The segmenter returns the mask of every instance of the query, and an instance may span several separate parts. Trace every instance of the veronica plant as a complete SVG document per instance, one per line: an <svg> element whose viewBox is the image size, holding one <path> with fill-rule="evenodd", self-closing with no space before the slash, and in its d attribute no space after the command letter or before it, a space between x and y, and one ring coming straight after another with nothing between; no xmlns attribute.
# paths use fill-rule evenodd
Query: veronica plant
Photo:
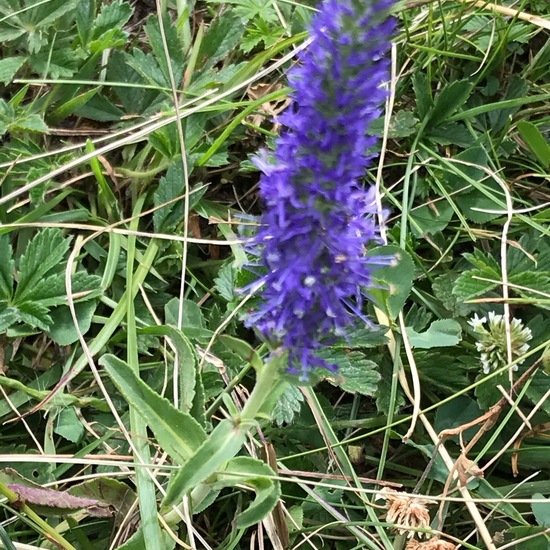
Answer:
<svg viewBox="0 0 550 550"><path fill-rule="evenodd" d="M247 320L247 325L256 327L267 340L274 342L288 352L288 370L306 380L315 367L334 368L315 353L327 343L345 334L347 328L359 318L364 320L362 308L365 291L371 284L372 269L380 265L387 265L392 257L366 257L366 246L378 238L374 188L364 190L359 182L371 162L376 138L368 133L371 123L380 116L380 109L386 95L384 84L388 79L389 41L394 29L394 21L387 17L392 0L325 0L311 27L312 44L289 75L293 104L280 120L283 130L277 142L273 162L269 162L266 154L254 160L263 173L259 189L266 208L253 244L264 272L260 307Z"/></svg>

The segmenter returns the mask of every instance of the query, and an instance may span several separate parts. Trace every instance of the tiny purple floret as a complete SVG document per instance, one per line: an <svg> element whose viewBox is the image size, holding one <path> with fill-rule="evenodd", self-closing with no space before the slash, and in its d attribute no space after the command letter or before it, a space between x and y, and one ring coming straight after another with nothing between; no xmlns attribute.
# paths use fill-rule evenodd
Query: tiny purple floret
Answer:
<svg viewBox="0 0 550 550"><path fill-rule="evenodd" d="M289 73L293 103L280 119L283 129L276 143L273 164L264 155L254 160L263 173L259 190L266 207L252 245L265 272L260 302L256 311L247 318L247 326L256 327L265 338L280 345L289 352L289 371L307 380L312 370L318 367L334 370L335 366L325 362L316 353L326 344L343 335L362 315L365 292L372 284L371 273L377 266L390 264L392 257L366 257L367 246L379 239L376 215L375 192L373 188L365 190L359 181L374 158L372 150L378 139L368 133L371 123L379 117L386 94L383 85L389 78L389 48L395 25L387 12L394 2L389 0L325 0L313 20L310 31L313 42L300 58L300 64Z"/></svg>

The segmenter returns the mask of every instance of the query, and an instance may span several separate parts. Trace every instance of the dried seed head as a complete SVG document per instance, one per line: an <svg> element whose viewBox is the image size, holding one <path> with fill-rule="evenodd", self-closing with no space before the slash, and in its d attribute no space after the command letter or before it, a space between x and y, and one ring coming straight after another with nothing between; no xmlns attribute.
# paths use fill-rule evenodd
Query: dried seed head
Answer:
<svg viewBox="0 0 550 550"><path fill-rule="evenodd" d="M430 523L430 518L427 506L429 504L435 504L435 501L412 497L404 493L400 493L391 489L385 488L377 495L386 500L386 505L388 509L386 519L389 523L393 523L400 534L407 534L408 537L413 537L416 533L415 529L429 529ZM421 537L424 533L418 533Z"/></svg>

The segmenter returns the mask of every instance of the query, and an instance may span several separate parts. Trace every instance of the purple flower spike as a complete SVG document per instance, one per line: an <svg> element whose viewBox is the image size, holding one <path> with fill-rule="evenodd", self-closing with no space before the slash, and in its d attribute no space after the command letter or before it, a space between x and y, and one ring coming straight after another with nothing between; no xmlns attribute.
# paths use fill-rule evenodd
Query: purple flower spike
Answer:
<svg viewBox="0 0 550 550"><path fill-rule="evenodd" d="M325 0L311 26L312 45L302 56L300 65L290 72L289 83L294 88L292 105L280 120L284 128L277 142L274 165L264 157L255 159L257 165L263 172L259 190L266 206L260 227L252 244L267 274L263 276L262 302L258 310L248 317L246 326L254 326L269 340L279 342L289 353L289 371L307 380L311 371L318 367L336 369L315 354L325 344L343 335L361 313L365 288L371 287L371 272L376 266L389 264L394 258L365 258L366 246L378 238L374 188L366 191L357 183L374 157L369 150L376 144L376 138L368 135L369 126L380 114L386 95L382 85L389 77L388 51L395 24L387 15L393 0Z"/></svg>

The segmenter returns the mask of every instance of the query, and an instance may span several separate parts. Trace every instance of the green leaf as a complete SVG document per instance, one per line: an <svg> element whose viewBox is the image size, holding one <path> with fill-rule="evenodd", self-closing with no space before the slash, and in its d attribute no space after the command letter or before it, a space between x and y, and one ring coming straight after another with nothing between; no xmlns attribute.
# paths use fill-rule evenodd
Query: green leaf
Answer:
<svg viewBox="0 0 550 550"><path fill-rule="evenodd" d="M166 511L172 506L180 502L182 498L194 488L218 471L225 462L233 458L241 448L246 439L246 430L239 427L230 420L222 420L189 460L171 477L166 496L162 503L162 510Z"/></svg>
<svg viewBox="0 0 550 550"><path fill-rule="evenodd" d="M206 433L197 421L188 414L175 408L169 400L159 395L135 374L127 363L112 355L104 355L99 361L124 398L140 414L154 434L161 447L179 464L183 464L188 460L195 457L195 451L200 448L206 438Z"/></svg>
<svg viewBox="0 0 550 550"><path fill-rule="evenodd" d="M46 332L51 339L60 346L68 346L78 341L78 334L68 306L60 306L53 309L50 314L52 322L49 328ZM76 315L80 332L84 335L88 332L91 326L93 315L96 309L97 304L94 300L75 304Z"/></svg>
<svg viewBox="0 0 550 550"><path fill-rule="evenodd" d="M324 378L331 383L350 393L357 393L367 396L374 396L376 393L380 376L377 365L372 361L367 358L366 354L360 351L347 351L343 349L326 349L319 353L319 356L326 360L330 364L337 365L338 369L335 373Z"/></svg>
<svg viewBox="0 0 550 550"><path fill-rule="evenodd" d="M125 542L116 548L119 550L142 550L147 549L147 545L144 539L143 527L141 525L136 532ZM173 537L169 535L166 531L161 531L162 550L172 550L176 547L176 542Z"/></svg>
<svg viewBox="0 0 550 550"><path fill-rule="evenodd" d="M232 302L237 296L236 291L235 270L230 264L226 264L219 270L218 275L214 280L214 282L219 293L223 298L229 302Z"/></svg>
<svg viewBox="0 0 550 550"><path fill-rule="evenodd" d="M167 336L172 340L177 352L180 370L179 374L180 380L180 408L186 412L190 412L193 406L195 394L195 385L197 381L197 359L196 354L191 344L185 334L173 326L165 325L146 327L138 332L141 334L149 334Z"/></svg>
<svg viewBox="0 0 550 550"><path fill-rule="evenodd" d="M201 43L197 58L199 67L203 69L214 66L219 61L225 58L241 42L245 27L240 20L232 12L228 12L222 17L215 18L204 37Z"/></svg>
<svg viewBox="0 0 550 550"><path fill-rule="evenodd" d="M119 0L115 0L109 4L102 4L100 12L93 24L93 36L95 40L105 33L112 30L116 27L122 29L125 24L129 21L133 13L133 10L129 3Z"/></svg>
<svg viewBox="0 0 550 550"><path fill-rule="evenodd" d="M485 294L498 286L498 281L501 279L500 266L493 257L485 254L481 250L476 249L473 254L465 254L464 257L477 268L464 271L457 279L453 289L453 293L459 301L467 301Z"/></svg>
<svg viewBox="0 0 550 550"><path fill-rule="evenodd" d="M0 235L0 300L10 301L13 293L14 273L15 265L13 257L13 252L8 235Z"/></svg>
<svg viewBox="0 0 550 550"><path fill-rule="evenodd" d="M473 88L472 84L465 79L460 81L454 81L449 84L445 85L441 92L434 98L434 105L432 110L428 117L428 125L433 127L446 122L448 118L464 105L470 94Z"/></svg>
<svg viewBox="0 0 550 550"><path fill-rule="evenodd" d="M248 528L258 523L272 511L280 497L280 489L279 482L273 478L276 474L265 462L249 457L238 457L228 461L222 471L217 474L212 490L217 491L227 487L244 486L254 491L256 495L252 503L238 515L236 525L238 529Z"/></svg>
<svg viewBox="0 0 550 550"><path fill-rule="evenodd" d="M451 205L448 201L438 201L429 205L427 204L414 209L410 212L411 226L412 233L419 238L428 235L432 235L443 231L453 217L454 211Z"/></svg>
<svg viewBox="0 0 550 550"><path fill-rule="evenodd" d="M11 326L21 320L18 310L14 308L6 308L2 310L0 305L0 334L4 333Z"/></svg>
<svg viewBox="0 0 550 550"><path fill-rule="evenodd" d="M396 245L389 245L388 246L378 247L369 250L367 256L385 256L389 257L393 256L397 259L392 265L376 269L373 273L373 287L369 292L378 303L385 311L390 319L396 319L403 307L409 295L412 288L414 275L414 264L409 254ZM373 288L378 285L382 288Z"/></svg>
<svg viewBox="0 0 550 550"><path fill-rule="evenodd" d="M194 301L185 299L183 302L182 329L188 338L201 340L211 338L212 332L205 328L205 323L204 316L199 306ZM178 320L179 316L179 304L180 302L178 298L172 298L164 307L166 325L179 326Z"/></svg>
<svg viewBox="0 0 550 550"><path fill-rule="evenodd" d="M15 302L18 303L25 300L27 296L32 294L35 286L48 272L55 268L58 268L69 248L70 239L63 237L61 230L54 228L47 228L37 234L28 245L26 250L19 262L19 280L15 295Z"/></svg>
<svg viewBox="0 0 550 550"><path fill-rule="evenodd" d="M280 426L284 424L290 424L294 418L301 410L302 404L304 400L304 396L296 386L292 385L288 385L285 390L276 403L272 415L273 420Z"/></svg>
<svg viewBox="0 0 550 550"><path fill-rule="evenodd" d="M412 76L412 83L414 91L414 96L416 99L416 112L419 118L422 120L426 117L432 105L432 100L429 92L429 88L426 74L422 71L415 71Z"/></svg>
<svg viewBox="0 0 550 550"><path fill-rule="evenodd" d="M526 143L528 147L544 168L550 167L550 145L543 136L537 127L529 121L518 121L517 126L521 136Z"/></svg>
<svg viewBox="0 0 550 550"><path fill-rule="evenodd" d="M475 306L469 304L465 304L459 301L453 292L454 284L457 278L457 276L452 273L446 273L433 280L432 289L435 297L440 300L443 306L456 317L464 317L469 315L475 308Z"/></svg>
<svg viewBox="0 0 550 550"><path fill-rule="evenodd" d="M539 493L535 493L532 498L538 500L544 500L547 502L534 502L530 505L538 525L546 528L550 527L550 499L546 499L543 495Z"/></svg>
<svg viewBox="0 0 550 550"><path fill-rule="evenodd" d="M407 333L410 343L414 347L424 349L428 349L436 347L448 347L457 345L461 340L462 329L460 325L457 321L450 319L435 320L430 326L426 332L418 333L413 329L407 326Z"/></svg>
<svg viewBox="0 0 550 550"><path fill-rule="evenodd" d="M154 195L154 203L155 207L167 204L153 213L153 222L155 231L160 232L168 232L173 231L175 227L183 222L184 206L184 179L182 163L180 157L169 166L165 177L161 178L157 189ZM207 186L201 185L190 191L190 208L193 208L207 190Z"/></svg>
<svg viewBox="0 0 550 550"><path fill-rule="evenodd" d="M153 15L147 19L146 26L146 32L149 39L149 43L153 51L154 58L159 66L163 76L161 83L165 86L170 87L170 76L167 63L166 54L168 53L170 59L171 67L175 80L175 85L179 86L183 77L183 61L184 56L175 25L171 25L168 17L163 17L164 35L166 41L167 53L160 30L160 24L157 15Z"/></svg>
<svg viewBox="0 0 550 550"><path fill-rule="evenodd" d="M49 309L38 302L25 302L17 305L17 310L21 321L32 327L36 327L44 331L48 330L52 322L52 320L49 314Z"/></svg>
<svg viewBox="0 0 550 550"><path fill-rule="evenodd" d="M54 432L64 438L74 443L78 443L84 434L85 430L73 407L69 407L62 409L56 418L56 425L54 429Z"/></svg>
<svg viewBox="0 0 550 550"><path fill-rule="evenodd" d="M10 83L17 72L26 61L26 57L20 56L13 57L8 57L0 60L0 82L4 84Z"/></svg>

